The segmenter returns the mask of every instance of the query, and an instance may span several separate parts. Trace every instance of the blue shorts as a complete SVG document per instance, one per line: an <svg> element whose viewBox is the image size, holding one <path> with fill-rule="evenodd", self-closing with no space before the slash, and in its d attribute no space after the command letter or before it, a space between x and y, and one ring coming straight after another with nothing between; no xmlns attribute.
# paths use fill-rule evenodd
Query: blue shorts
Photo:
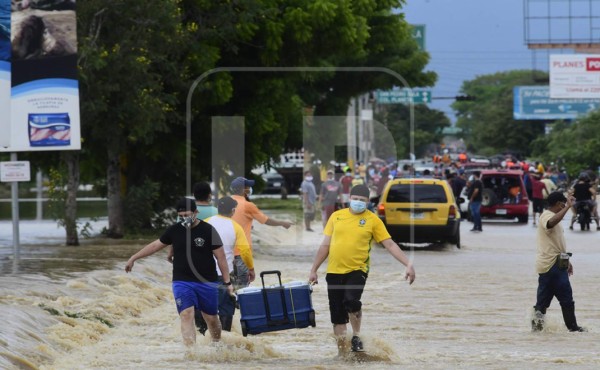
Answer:
<svg viewBox="0 0 600 370"><path fill-rule="evenodd" d="M193 306L196 310L200 310L209 315L216 315L218 311L218 282L208 282L204 283L198 282L172 281L172 287L173 293L177 308L178 313L188 308Z"/></svg>

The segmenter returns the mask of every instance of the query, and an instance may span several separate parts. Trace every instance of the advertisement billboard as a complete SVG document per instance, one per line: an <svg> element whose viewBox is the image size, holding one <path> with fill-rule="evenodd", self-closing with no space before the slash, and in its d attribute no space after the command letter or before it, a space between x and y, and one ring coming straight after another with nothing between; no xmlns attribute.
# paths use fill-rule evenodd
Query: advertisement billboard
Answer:
<svg viewBox="0 0 600 370"><path fill-rule="evenodd" d="M79 106L79 96L77 74L77 50L75 0L32 1L10 2L10 42L8 70L9 86L9 97L6 97L6 79L3 86L5 91L0 96L0 104L6 106L8 100L8 109L3 109L0 119L3 126L9 125L0 150L7 152L60 150L76 150L81 148Z"/></svg>
<svg viewBox="0 0 600 370"><path fill-rule="evenodd" d="M600 55L586 54L559 54L557 55L550 55L550 98L600 98Z"/></svg>

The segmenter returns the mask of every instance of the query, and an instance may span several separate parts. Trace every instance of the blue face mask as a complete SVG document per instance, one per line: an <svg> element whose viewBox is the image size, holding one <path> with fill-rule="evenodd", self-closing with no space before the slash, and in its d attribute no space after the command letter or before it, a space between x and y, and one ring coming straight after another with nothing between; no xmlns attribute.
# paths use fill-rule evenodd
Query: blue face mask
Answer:
<svg viewBox="0 0 600 370"><path fill-rule="evenodd" d="M350 208L353 212L358 213L365 211L366 207L366 202L358 200L350 200Z"/></svg>

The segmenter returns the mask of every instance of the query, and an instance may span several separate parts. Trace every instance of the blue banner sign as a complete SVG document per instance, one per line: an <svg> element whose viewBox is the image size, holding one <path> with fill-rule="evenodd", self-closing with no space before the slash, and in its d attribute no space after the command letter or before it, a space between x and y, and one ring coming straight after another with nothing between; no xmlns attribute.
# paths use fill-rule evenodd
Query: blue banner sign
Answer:
<svg viewBox="0 0 600 370"><path fill-rule="evenodd" d="M600 108L600 99L586 99L582 98L574 99L550 99L550 86L517 86L513 88L514 98L513 118L517 120L545 120L576 119Z"/></svg>

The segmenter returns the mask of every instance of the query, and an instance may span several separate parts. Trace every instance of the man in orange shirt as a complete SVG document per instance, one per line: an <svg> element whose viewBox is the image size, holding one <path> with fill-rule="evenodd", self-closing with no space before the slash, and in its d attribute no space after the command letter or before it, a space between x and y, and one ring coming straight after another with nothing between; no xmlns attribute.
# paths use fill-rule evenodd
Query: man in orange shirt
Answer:
<svg viewBox="0 0 600 370"><path fill-rule="evenodd" d="M274 219L267 216L253 203L248 199L252 192L252 187L256 181L250 180L243 177L238 177L232 181L231 186L232 197L237 203L236 210L232 217L243 229L252 251L252 244L251 233L253 219L263 224L270 226L281 226L288 230L294 223ZM236 289L242 288L248 286L250 282L254 281L255 277L254 269L249 270L240 257L240 251L236 248L234 252L234 261L233 266L236 285Z"/></svg>

